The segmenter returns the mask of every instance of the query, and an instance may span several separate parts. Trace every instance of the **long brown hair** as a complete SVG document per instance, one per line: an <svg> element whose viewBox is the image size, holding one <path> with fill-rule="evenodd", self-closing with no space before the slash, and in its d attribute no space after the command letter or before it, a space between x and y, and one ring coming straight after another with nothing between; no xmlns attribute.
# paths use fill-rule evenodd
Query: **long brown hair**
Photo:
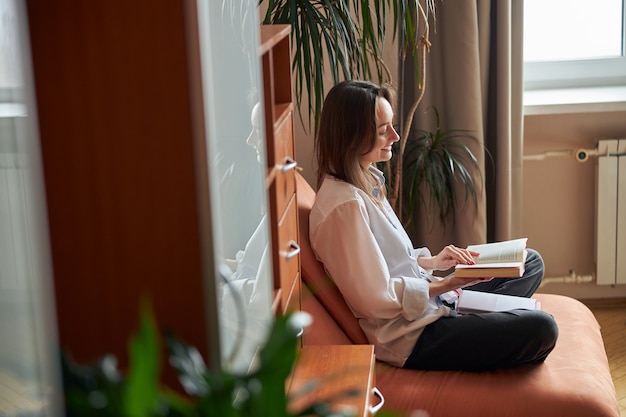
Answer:
<svg viewBox="0 0 626 417"><path fill-rule="evenodd" d="M319 188L325 176L330 175L347 182L363 190L376 200L372 194L372 190L376 180L369 171L363 169L359 162L360 157L373 149L377 141L376 126L376 102L379 97L383 98L393 105L394 93L390 86L384 85L380 86L368 81L354 80L348 80L335 85L326 96L321 114L316 144L316 152L318 167L317 187Z"/></svg>

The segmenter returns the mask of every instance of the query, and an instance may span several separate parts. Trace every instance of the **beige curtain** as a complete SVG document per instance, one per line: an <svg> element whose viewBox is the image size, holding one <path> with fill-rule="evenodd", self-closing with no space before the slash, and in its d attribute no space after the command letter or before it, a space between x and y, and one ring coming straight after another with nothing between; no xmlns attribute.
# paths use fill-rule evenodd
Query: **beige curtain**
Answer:
<svg viewBox="0 0 626 417"><path fill-rule="evenodd" d="M452 219L444 226L436 219L420 217L421 226L412 235L415 245L424 245L436 251L451 243L461 246L469 244L517 237L521 231L520 217L522 184L522 23L523 2L519 0L459 0L437 3L436 24L431 29L432 48L427 60L425 97L417 111L413 124L414 128L434 128L433 105L439 110L442 129L468 129L480 142L466 141L483 166L484 179L478 203L478 213L471 206L460 206ZM401 88L399 113L404 116L418 95L412 63L409 59L400 69ZM487 156L483 144L491 156Z"/></svg>

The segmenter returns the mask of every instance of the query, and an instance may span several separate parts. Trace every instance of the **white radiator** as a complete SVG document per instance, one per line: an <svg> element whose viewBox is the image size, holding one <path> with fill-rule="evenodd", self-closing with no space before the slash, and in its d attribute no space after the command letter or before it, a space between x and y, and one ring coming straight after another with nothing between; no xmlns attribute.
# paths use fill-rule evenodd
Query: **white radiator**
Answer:
<svg viewBox="0 0 626 417"><path fill-rule="evenodd" d="M597 150L596 191L596 279L598 285L605 285L626 284L626 139L608 139L599 141Z"/></svg>

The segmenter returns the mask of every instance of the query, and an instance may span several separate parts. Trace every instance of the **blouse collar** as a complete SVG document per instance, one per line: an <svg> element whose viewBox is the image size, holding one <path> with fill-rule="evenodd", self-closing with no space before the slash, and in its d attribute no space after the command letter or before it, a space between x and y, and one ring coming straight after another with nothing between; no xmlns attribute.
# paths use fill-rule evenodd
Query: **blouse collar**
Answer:
<svg viewBox="0 0 626 417"><path fill-rule="evenodd" d="M380 191L383 186L384 186L385 182L385 178L383 172L377 168L373 165L369 167L369 171L375 176L378 181L378 184L373 188L372 193L376 198L380 198Z"/></svg>

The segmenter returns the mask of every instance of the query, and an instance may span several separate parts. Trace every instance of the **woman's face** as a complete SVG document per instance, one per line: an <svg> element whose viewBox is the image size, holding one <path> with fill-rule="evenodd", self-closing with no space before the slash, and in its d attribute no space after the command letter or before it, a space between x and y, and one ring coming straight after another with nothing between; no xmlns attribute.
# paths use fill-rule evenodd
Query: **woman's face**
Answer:
<svg viewBox="0 0 626 417"><path fill-rule="evenodd" d="M359 161L362 167L367 168L373 163L381 162L390 160L392 156L392 143L399 141L399 136L393 127L393 111L389 101L379 96L376 103L376 142L373 149L362 156Z"/></svg>

